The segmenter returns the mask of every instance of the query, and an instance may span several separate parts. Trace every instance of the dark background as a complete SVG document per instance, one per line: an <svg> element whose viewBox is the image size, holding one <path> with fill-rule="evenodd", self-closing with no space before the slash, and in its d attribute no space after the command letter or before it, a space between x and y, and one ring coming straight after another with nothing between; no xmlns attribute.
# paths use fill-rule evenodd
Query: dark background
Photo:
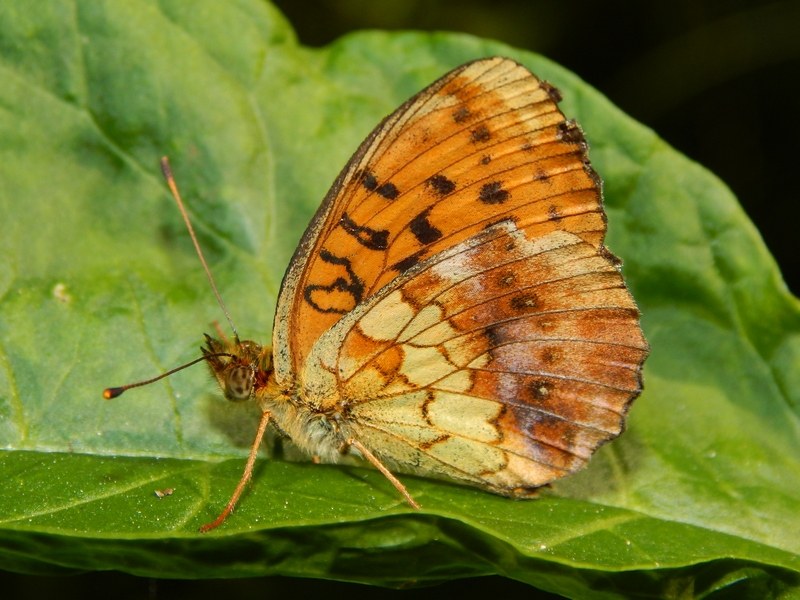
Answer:
<svg viewBox="0 0 800 600"><path fill-rule="evenodd" d="M321 46L354 29L409 29L465 32L541 53L579 75L610 98L620 108L655 131L684 154L706 166L730 186L761 233L795 294L800 290L800 255L796 239L800 194L794 180L797 171L796 142L800 133L800 1L768 2L751 0L626 2L607 0L602 2L498 0L280 0L276 3L292 22L303 45ZM6 574L2 579L3 597L11 599L71 598L179 598L236 600L250 597L290 599L297 592L323 600L371 597L458 598L547 597L522 584L496 577L460 581L424 590L395 592L348 584L280 578L208 582L157 581L112 573L49 578Z"/></svg>

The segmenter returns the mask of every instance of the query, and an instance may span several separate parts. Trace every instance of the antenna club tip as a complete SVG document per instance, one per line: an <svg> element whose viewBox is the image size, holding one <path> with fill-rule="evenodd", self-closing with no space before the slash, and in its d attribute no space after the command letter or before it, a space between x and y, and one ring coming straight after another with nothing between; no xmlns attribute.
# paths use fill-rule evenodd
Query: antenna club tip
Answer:
<svg viewBox="0 0 800 600"><path fill-rule="evenodd" d="M103 391L103 397L108 400L115 398L121 395L125 391L125 387L111 387L113 388L108 388Z"/></svg>

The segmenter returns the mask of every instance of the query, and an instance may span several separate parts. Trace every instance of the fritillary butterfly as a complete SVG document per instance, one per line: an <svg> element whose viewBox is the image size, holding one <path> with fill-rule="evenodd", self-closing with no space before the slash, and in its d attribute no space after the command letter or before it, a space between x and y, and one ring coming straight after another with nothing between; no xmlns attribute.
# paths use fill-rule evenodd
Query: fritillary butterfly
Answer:
<svg viewBox="0 0 800 600"><path fill-rule="evenodd" d="M542 486L582 467L600 445L622 433L629 405L641 392L641 368L649 350L639 325L639 311L622 278L618 261L603 245L606 228L599 178L589 164L582 130L558 110L559 92L512 60L496 57L470 62L450 72L403 104L368 136L336 180L300 242L284 278L278 300L271 348L247 341L207 338L204 357L229 400L255 399L264 411L243 477L224 512L202 531L218 527L232 510L249 479L262 436L270 421L312 456L331 463L350 453L379 468L413 507L419 507L393 471L446 479L512 497L530 497Z"/></svg>

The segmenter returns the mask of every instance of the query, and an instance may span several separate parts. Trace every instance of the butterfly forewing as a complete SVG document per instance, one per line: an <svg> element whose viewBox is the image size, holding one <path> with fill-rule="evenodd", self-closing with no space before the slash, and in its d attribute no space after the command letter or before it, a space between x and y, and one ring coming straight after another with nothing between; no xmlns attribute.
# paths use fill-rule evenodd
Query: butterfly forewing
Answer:
<svg viewBox="0 0 800 600"><path fill-rule="evenodd" d="M601 245L605 229L598 179L587 163L585 143L579 129L558 111L555 90L509 59L493 58L467 64L443 77L400 107L369 136L337 180L304 237L285 278L279 299L274 338L277 383L289 386L300 371L317 339L347 313L418 263L479 233L489 225L510 218L530 240L556 230L570 231L595 246Z"/></svg>

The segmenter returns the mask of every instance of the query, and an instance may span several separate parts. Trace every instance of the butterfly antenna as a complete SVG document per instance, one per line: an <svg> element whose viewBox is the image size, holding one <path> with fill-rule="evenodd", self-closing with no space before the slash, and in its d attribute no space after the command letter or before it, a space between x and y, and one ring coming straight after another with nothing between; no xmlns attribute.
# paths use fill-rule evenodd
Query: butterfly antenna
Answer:
<svg viewBox="0 0 800 600"><path fill-rule="evenodd" d="M181 197L167 157L165 156L161 158L161 167L163 175L182 216L200 261L204 269L212 289L221 308L233 332L235 340L238 344L239 338L238 333L230 315L218 289L209 267L206 261Z"/></svg>
<svg viewBox="0 0 800 600"><path fill-rule="evenodd" d="M216 353L204 352L204 355L191 361L152 378L138 382L127 384L123 386L106 388L103 392L104 399L112 399L117 397L129 389L139 387L153 383L200 362L211 358L225 356L235 358L235 356L228 353Z"/></svg>

